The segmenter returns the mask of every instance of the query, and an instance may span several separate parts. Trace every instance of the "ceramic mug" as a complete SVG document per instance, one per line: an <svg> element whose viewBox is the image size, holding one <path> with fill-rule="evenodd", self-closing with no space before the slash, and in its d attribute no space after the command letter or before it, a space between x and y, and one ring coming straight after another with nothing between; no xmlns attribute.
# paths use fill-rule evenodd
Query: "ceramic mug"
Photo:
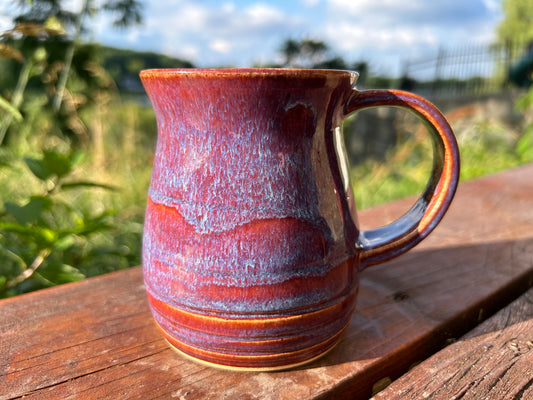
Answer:
<svg viewBox="0 0 533 400"><path fill-rule="evenodd" d="M458 181L459 155L453 132L443 116L432 104L413 94L396 90L359 91L355 87L357 72L329 70L265 69L164 69L142 71L140 75L155 112L158 125L158 137L148 198L143 239L143 273L150 308L158 326L169 343L181 353L193 359L220 366L258 370L287 368L318 358L336 344L347 327L356 303L359 272L368 266L383 262L408 250L424 239L440 221L451 202ZM426 125L434 145L433 166L427 187L415 205L395 222L378 229L363 231L359 229L349 180L340 124L350 113L374 106L394 106L413 111Z"/></svg>

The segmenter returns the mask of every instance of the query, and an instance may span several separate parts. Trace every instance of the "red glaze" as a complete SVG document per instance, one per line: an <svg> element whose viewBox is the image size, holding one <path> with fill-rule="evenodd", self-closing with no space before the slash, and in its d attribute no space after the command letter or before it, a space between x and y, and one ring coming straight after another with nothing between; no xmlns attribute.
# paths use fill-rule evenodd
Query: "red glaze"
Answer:
<svg viewBox="0 0 533 400"><path fill-rule="evenodd" d="M190 357L221 366L260 369L275 369L299 364L323 354L336 343L349 321L355 306L359 270L406 251L425 237L441 219L453 196L458 178L459 158L453 134L440 113L425 101L405 92L381 91L359 92L353 88L358 74L342 71L256 69L189 70L143 70L141 78L154 108L158 123L158 140L147 207L143 244L143 269L149 303L155 319L170 344ZM340 122L351 112L375 105L395 105L413 110L433 127L430 132L435 144L434 170L427 190L412 210L389 227L359 233L349 184L340 172L346 165L339 146Z"/></svg>

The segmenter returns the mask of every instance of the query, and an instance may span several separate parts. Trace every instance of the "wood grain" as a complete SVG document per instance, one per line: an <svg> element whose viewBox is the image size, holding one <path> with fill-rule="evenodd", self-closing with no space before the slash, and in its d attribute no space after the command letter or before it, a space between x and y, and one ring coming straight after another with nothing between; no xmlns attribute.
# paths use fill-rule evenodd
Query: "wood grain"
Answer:
<svg viewBox="0 0 533 400"><path fill-rule="evenodd" d="M453 344L447 347L419 365L375 396L375 400L382 399L419 399L423 398L448 399L493 399L497 400L508 399L533 399L533 290L529 290L517 300L502 310Z"/></svg>
<svg viewBox="0 0 533 400"><path fill-rule="evenodd" d="M143 398L220 399L369 398L375 383L384 378L394 380L407 371L410 366L427 358L452 340L461 336L528 290L533 284L533 164L525 167L461 185L456 198L444 221L426 241L409 253L388 263L368 269L362 275L358 306L347 332L337 347L322 359L298 369L273 373L246 373L217 370L184 359L170 350L155 326L147 306L140 268L136 268L0 301L0 399L54 399ZM361 212L362 226L382 224L405 211L413 200L409 199Z"/></svg>

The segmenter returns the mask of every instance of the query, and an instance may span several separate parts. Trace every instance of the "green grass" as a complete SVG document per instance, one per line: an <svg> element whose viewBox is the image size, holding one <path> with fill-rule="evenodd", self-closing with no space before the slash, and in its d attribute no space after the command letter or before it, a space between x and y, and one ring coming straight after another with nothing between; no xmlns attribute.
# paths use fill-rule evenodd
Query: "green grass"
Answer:
<svg viewBox="0 0 533 400"><path fill-rule="evenodd" d="M380 161L371 160L351 168L351 179L355 198L359 209L367 208L401 198L422 193L430 174L432 162L432 152L429 138L417 131L417 134L408 134L403 141L390 151L384 160ZM511 168L533 161L533 128L527 126L518 134L506 127L485 121L477 121L471 125L467 131L456 131L461 157L461 168L460 181L465 181Z"/></svg>

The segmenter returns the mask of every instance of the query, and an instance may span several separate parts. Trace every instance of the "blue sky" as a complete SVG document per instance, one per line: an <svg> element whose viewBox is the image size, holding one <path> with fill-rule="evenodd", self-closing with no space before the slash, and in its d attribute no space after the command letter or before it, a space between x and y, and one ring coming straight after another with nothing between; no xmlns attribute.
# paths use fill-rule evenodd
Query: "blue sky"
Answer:
<svg viewBox="0 0 533 400"><path fill-rule="evenodd" d="M92 20L89 39L113 46L159 52L189 60L199 67L229 66L244 67L275 61L279 55L278 49L286 38L300 39L308 37L325 41L332 48L332 54L341 56L348 62L368 61L374 73L399 74L403 60L434 55L441 46L451 48L467 44L489 44L495 39L495 29L502 17L501 0L270 0L141 0L144 5L144 25L123 31L112 28L107 17L101 15ZM0 10L7 9L12 0L0 0ZM67 0L73 9L79 6L81 0Z"/></svg>

